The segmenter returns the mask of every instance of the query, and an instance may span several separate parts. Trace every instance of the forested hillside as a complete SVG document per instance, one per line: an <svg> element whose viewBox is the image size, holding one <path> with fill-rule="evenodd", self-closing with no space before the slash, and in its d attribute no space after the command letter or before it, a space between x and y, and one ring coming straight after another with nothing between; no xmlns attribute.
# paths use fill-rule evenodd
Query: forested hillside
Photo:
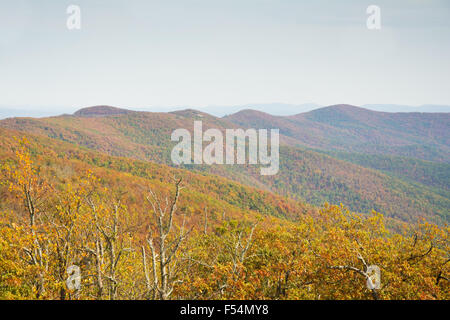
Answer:
<svg viewBox="0 0 450 320"><path fill-rule="evenodd" d="M229 121L243 127L264 128L280 128L280 133L293 139L292 143L317 149L343 151L371 154L379 154L405 156L419 159L443 162L450 162L450 113L397 113L377 112L348 105L337 105L318 109L292 116L275 116L252 110L245 110L224 118Z"/></svg>
<svg viewBox="0 0 450 320"><path fill-rule="evenodd" d="M249 166L242 167L238 166L218 166L214 167L206 166L198 168L224 176L228 176L243 183L254 184L262 188L316 205L320 205L325 202L334 203L342 203L355 211L367 213L374 209L388 216L410 222L422 217L438 223L449 222L450 192L446 189L427 186L418 182L409 181L369 168L343 161L315 152L288 147L280 147L280 172L274 176L260 176L258 168ZM448 174L440 171L440 176ZM447 180L438 180L442 183Z"/></svg>
<svg viewBox="0 0 450 320"><path fill-rule="evenodd" d="M450 166L441 162L427 162L406 158L409 165L386 163L386 156L375 155L363 161L361 156L334 151L309 150L299 146L301 139L306 139L311 146L327 139L340 137L324 128L318 135L315 129L307 130L289 117L265 116L263 123L258 121L260 113L246 111L221 119L193 110L163 113L137 112L103 106L83 109L73 115L37 119L29 118L16 118L0 121L0 126L46 136L112 155L171 165L170 153L175 143L170 141L170 135L176 128L185 128L192 131L194 120L202 120L204 129L217 128L221 130L240 127L277 128L281 129L280 172L272 177L262 177L254 166L208 166L190 165L183 168L207 174L216 174L252 186L315 205L320 205L326 202L347 205L351 210L366 213L374 209L388 216L412 222L421 216L438 223L448 222L450 197L447 178L450 174ZM345 113L345 117L336 116L336 121L333 126L350 135L359 144L364 145L367 141L363 139L366 124L371 131L377 130L366 118L378 113L362 109L356 113L360 123L356 125L348 119L347 107L332 107L312 111L320 114L314 116L317 122L327 122L326 113ZM428 137L418 141L436 141L442 144L448 142L448 134L443 134L447 125L444 117L437 129L430 125L436 120L426 115L424 122L430 124ZM412 128L400 138L392 138L391 134L379 132L378 136L379 144L391 148L400 140L404 143L418 134L425 134L423 125L414 133ZM311 117L310 113L295 117L300 118ZM388 129L393 131L396 126L392 124ZM336 148L344 145L338 142ZM434 148L432 144L423 146ZM374 139L368 132L367 137ZM344 127L349 122L349 128Z"/></svg>
<svg viewBox="0 0 450 320"><path fill-rule="evenodd" d="M0 299L296 299L449 299L448 273L448 228L420 222L409 225L396 221L396 232L386 228L386 222L381 214L373 212L369 215L354 214L341 206L327 205L317 208L267 192L247 187L217 176L202 175L153 163L109 156L46 137L31 135L0 128ZM366 284L368 280L367 266L374 264L381 268L382 280L380 289L369 289ZM79 275L80 286L66 285L67 278L79 281L66 272L70 269Z"/></svg>
<svg viewBox="0 0 450 320"><path fill-rule="evenodd" d="M93 316L77 307L85 300L103 305L101 317L114 308L127 309L120 300L129 300L145 308L144 317L161 320L242 319L276 320L305 317L305 306L311 307L313 316L359 302L332 300L433 300L444 304L450 297L450 0L357 1L229 0L114 1L0 0L0 306L11 305L13 311L0 310L5 320L14 319L23 311L31 312L31 320L39 316ZM343 311L344 315L391 314L368 304L363 313ZM65 307L62 313L54 310L55 304ZM53 304L41 313L36 307ZM436 313L435 304L426 313Z"/></svg>
<svg viewBox="0 0 450 320"><path fill-rule="evenodd" d="M327 151L329 152L323 152L336 158L357 164L368 168L372 168L407 181L420 183L433 188L436 193L447 194L450 190L450 164L444 163L439 163L411 158L395 156L354 153Z"/></svg>

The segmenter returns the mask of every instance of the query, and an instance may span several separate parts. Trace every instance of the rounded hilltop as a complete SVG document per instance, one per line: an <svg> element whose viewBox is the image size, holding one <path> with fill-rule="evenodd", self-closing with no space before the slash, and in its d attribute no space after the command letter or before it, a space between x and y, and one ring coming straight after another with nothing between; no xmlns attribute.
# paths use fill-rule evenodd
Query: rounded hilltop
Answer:
<svg viewBox="0 0 450 320"><path fill-rule="evenodd" d="M119 115L133 113L134 111L119 108L110 106L91 106L93 107L89 107L83 108L77 111L73 114L74 116L85 117L98 117L114 115Z"/></svg>

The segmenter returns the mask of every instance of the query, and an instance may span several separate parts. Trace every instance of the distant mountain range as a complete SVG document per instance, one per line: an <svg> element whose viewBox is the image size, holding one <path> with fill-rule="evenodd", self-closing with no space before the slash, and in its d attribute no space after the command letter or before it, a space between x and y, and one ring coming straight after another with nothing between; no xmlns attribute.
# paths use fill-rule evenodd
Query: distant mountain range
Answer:
<svg viewBox="0 0 450 320"><path fill-rule="evenodd" d="M297 104L275 103L271 103L257 104L249 104L229 106L186 107L188 106L168 107L146 107L134 108L138 111L157 112L167 112L188 109L194 109L219 117L233 114L242 110L249 109L256 110L278 116L287 116L307 112L324 107L324 106L313 103ZM368 104L360 106L373 111L388 112L409 112L432 113L450 113L450 106L446 105L434 105L430 104L419 106L414 106L390 104ZM60 108L18 108L4 107L0 106L0 119L12 117L45 117L61 115L63 113L71 113L75 111L74 109Z"/></svg>
<svg viewBox="0 0 450 320"><path fill-rule="evenodd" d="M199 110L203 111L216 116L220 117L228 115L247 109L252 109L257 110L274 115L292 115L317 109L323 107L319 105L314 103L296 104L274 103L269 103L265 104L251 104L232 106L210 106L203 108L199 108Z"/></svg>
<svg viewBox="0 0 450 320"><path fill-rule="evenodd" d="M321 205L325 202L346 204L353 211L368 212L373 209L393 218L412 221L421 216L437 221L448 221L450 214L450 113L395 113L377 112L348 105L336 105L291 116L276 116L253 110L243 110L220 119L207 113L191 109L172 112L152 112L134 111L106 106L99 106L81 109L73 114L46 118L13 118L0 121L0 126L8 130L18 130L28 134L40 135L74 144L111 155L171 165L170 153L175 143L170 140L170 135L177 127L192 130L194 120L202 120L204 129L215 128L222 130L229 128L279 128L281 141L280 158L280 172L274 176L261 176L255 166L234 166L218 165L208 166L184 165L185 169L204 174L226 177L243 184L315 205Z"/></svg>
<svg viewBox="0 0 450 320"><path fill-rule="evenodd" d="M0 119L4 119L14 117L46 117L60 115L64 113L59 110L52 110L44 108L38 109L32 108L26 109L28 108L13 108L1 107L0 105Z"/></svg>
<svg viewBox="0 0 450 320"><path fill-rule="evenodd" d="M289 145L294 146L305 146L325 150L331 150L353 152L362 152L368 154L377 154L406 156L426 160L450 162L450 113L398 113L376 112L370 110L348 105L335 105L292 116L275 116L255 110L244 110L224 118L229 121L246 128L280 128L280 132L285 136L289 137Z"/></svg>
<svg viewBox="0 0 450 320"><path fill-rule="evenodd" d="M204 108L199 108L199 110L218 116L223 116L235 113L241 110L247 109L251 109L279 116L287 116L307 112L324 107L324 106L314 103L296 104L274 103L269 103L267 104L250 104L235 106L211 106ZM444 105L431 105L431 104L419 106L413 106L389 104L367 104L360 107L374 111L387 112L409 112L432 113L446 113L450 112L450 106Z"/></svg>
<svg viewBox="0 0 450 320"><path fill-rule="evenodd" d="M409 112L432 113L446 113L450 112L450 106L444 105L435 105L429 104L418 106L399 105L391 104L367 104L362 106L367 109L375 111L388 112Z"/></svg>

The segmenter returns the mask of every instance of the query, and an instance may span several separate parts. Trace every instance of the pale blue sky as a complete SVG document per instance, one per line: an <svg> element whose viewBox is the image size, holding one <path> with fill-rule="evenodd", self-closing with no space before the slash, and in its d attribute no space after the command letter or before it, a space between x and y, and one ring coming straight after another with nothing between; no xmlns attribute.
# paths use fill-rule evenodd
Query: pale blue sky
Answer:
<svg viewBox="0 0 450 320"><path fill-rule="evenodd" d="M0 0L0 106L18 108L58 108L63 112L90 105L106 104L123 107L144 108L155 106L197 106L280 102L296 104L314 102L323 105L342 103L356 104L383 103L418 105L425 104L450 104L450 0L440 0L302 1L274 0L166 0L162 1L77 0ZM82 30L70 31L66 29L66 9L71 3L81 7ZM366 29L366 9L371 3L381 7L382 30L376 31Z"/></svg>

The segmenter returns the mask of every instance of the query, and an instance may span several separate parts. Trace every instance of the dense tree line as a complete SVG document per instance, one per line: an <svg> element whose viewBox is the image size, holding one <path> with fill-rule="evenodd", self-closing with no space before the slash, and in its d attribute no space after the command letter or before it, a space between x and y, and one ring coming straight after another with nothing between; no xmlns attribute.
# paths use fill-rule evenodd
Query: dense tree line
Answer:
<svg viewBox="0 0 450 320"><path fill-rule="evenodd" d="M403 224L394 232L386 228L383 216L375 212L368 216L352 213L342 206L324 205L322 209L299 214L295 219L253 214L234 216L224 208L222 212L210 209L200 200L195 205L204 207L201 213L191 213L180 200L192 193L191 186L180 177L174 178L170 187L141 186L141 198L126 189L109 185L90 170L61 185L41 172L42 168L34 161L26 139L15 145L15 158L2 162L2 201L9 204L2 207L0 218L0 298L5 299L449 299L449 252L448 227L439 227L424 221L416 224ZM369 272L370 266L378 266L381 276L380 288L372 288L366 284L373 279ZM257 197L251 201L265 201Z"/></svg>

